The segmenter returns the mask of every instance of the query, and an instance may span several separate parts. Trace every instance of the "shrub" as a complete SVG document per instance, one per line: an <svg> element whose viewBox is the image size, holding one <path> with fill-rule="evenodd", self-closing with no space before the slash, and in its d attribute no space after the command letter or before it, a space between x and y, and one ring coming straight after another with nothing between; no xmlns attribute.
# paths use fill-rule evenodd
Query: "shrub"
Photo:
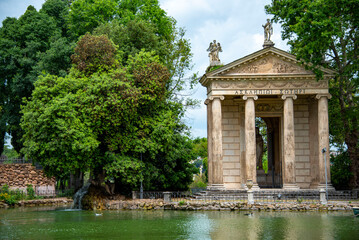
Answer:
<svg viewBox="0 0 359 240"><path fill-rule="evenodd" d="M5 202L7 204L11 206L12 206L17 203L17 201L14 196L10 195L7 193L1 193L0 196L0 200Z"/></svg>
<svg viewBox="0 0 359 240"><path fill-rule="evenodd" d="M203 175L196 175L195 174L193 183L190 186L190 188L206 188L207 184L205 182L206 178L205 174L201 174Z"/></svg>
<svg viewBox="0 0 359 240"><path fill-rule="evenodd" d="M30 184L28 185L27 186L27 198L30 199L34 199L35 197L35 192L32 185Z"/></svg>
<svg viewBox="0 0 359 240"><path fill-rule="evenodd" d="M10 191L10 196L11 194L14 198L14 199L18 201L21 200L25 199L25 195L23 191L19 189L17 189L13 191Z"/></svg>
<svg viewBox="0 0 359 240"><path fill-rule="evenodd" d="M331 162L331 170L330 168L331 176L331 181L333 185L337 190L341 190L350 189L349 184L350 178L352 177L352 173L350 170L350 165L351 163L348 152L345 151L340 154L336 156L331 156L330 160Z"/></svg>
<svg viewBox="0 0 359 240"><path fill-rule="evenodd" d="M5 185L3 185L0 192L3 193L9 193L9 187L6 183Z"/></svg>
<svg viewBox="0 0 359 240"><path fill-rule="evenodd" d="M74 193L74 189L66 189L63 191L58 192L57 197L73 197Z"/></svg>

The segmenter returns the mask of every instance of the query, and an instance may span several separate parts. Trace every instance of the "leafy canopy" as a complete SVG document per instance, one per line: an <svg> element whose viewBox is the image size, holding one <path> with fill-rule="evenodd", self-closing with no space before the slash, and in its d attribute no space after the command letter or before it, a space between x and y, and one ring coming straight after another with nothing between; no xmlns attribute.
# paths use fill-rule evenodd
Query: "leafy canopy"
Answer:
<svg viewBox="0 0 359 240"><path fill-rule="evenodd" d="M322 76L321 66L334 69L337 73L336 77L330 82L330 92L334 98L329 103L330 125L331 143L341 148L345 145L347 148L351 163L351 170L353 174L350 185L356 189L359 185L359 134L358 113L359 57L359 10L359 1L355 0L338 0L334 1L328 0L280 0L273 0L271 4L266 6L267 13L274 15L273 21L281 23L283 29L282 36L291 46L291 51L296 55L299 60L313 64L306 66L313 70L317 75L319 80Z"/></svg>
<svg viewBox="0 0 359 240"><path fill-rule="evenodd" d="M22 111L23 115L21 126L25 132L23 153L42 164L46 172L52 175L59 176L68 171L91 171L94 179L98 183L114 181L123 191L138 186L140 180L145 180L146 188L167 189L185 189L192 179L193 168L188 162L191 157L191 145L189 140L184 134L185 127L180 119L184 109L180 104L166 100L166 83L170 78L169 72L152 53L142 51L134 56L129 56L125 66L113 64L117 55L113 51L113 47L118 50L106 36L93 36L88 34L79 41L75 51L80 56L84 50L87 61L83 60L90 68L81 66L78 60L69 74L65 77L50 75L41 76L35 84L35 88L30 101L26 101ZM89 52L87 47L94 43L93 47ZM106 56L105 61L99 56Z"/></svg>

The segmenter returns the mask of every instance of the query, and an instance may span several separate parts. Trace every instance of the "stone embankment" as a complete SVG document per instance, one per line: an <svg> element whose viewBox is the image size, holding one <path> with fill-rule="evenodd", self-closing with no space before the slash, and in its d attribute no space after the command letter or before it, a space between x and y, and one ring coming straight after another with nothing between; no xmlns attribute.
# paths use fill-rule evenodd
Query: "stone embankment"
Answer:
<svg viewBox="0 0 359 240"><path fill-rule="evenodd" d="M351 211L353 207L359 207L359 202L352 203L346 202L331 202L325 205L318 203L306 204L308 203L272 203L274 204L266 203L259 203L250 205L250 204L238 202L175 202L165 203L162 199L156 200L108 200L101 204L101 209L104 210L176 210L199 211L204 211L208 210L213 211L285 211ZM50 199L27 200L21 201L15 206L23 206L27 207L40 206L67 206L71 204L73 200L66 198L54 198ZM0 201L0 208L7 208L8 206L4 203Z"/></svg>
<svg viewBox="0 0 359 240"><path fill-rule="evenodd" d="M104 205L106 210L187 210L191 211L202 210L210 210L217 211L224 210L228 211L243 210L274 211L345 211L352 210L353 206L358 208L359 203L353 204L346 202L335 202L324 205L317 203L310 204L298 203L278 203L268 204L270 203L262 204L259 203L250 205L246 203L226 202L205 202L201 203L195 202L174 202L166 203L161 200L122 200L116 201L106 201Z"/></svg>
<svg viewBox="0 0 359 240"><path fill-rule="evenodd" d="M50 199L42 199L30 200L26 200L18 201L20 202L14 205L18 207L20 206L24 207L43 206L65 206L70 205L73 201L72 199L64 198L52 198ZM0 208L5 208L9 207L8 205L3 202L0 201Z"/></svg>

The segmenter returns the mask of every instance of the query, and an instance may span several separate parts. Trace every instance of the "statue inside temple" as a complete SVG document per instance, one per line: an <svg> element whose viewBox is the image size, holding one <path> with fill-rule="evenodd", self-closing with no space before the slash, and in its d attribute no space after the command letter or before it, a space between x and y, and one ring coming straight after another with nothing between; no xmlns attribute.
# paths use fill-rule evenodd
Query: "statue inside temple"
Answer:
<svg viewBox="0 0 359 240"><path fill-rule="evenodd" d="M262 170L263 169L262 158L263 158L264 142L262 136L259 132L259 127L256 127L256 165L258 170Z"/></svg>

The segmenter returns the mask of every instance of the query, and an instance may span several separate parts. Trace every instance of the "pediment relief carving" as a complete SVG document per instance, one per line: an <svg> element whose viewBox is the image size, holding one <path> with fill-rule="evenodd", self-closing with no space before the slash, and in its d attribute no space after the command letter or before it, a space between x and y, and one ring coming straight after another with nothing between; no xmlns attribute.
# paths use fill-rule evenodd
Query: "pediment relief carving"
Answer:
<svg viewBox="0 0 359 240"><path fill-rule="evenodd" d="M278 57L272 55L268 55L251 62L245 62L237 66L226 72L222 72L223 75L231 75L264 74L313 74L311 71L307 70L303 67L293 62L286 61Z"/></svg>

